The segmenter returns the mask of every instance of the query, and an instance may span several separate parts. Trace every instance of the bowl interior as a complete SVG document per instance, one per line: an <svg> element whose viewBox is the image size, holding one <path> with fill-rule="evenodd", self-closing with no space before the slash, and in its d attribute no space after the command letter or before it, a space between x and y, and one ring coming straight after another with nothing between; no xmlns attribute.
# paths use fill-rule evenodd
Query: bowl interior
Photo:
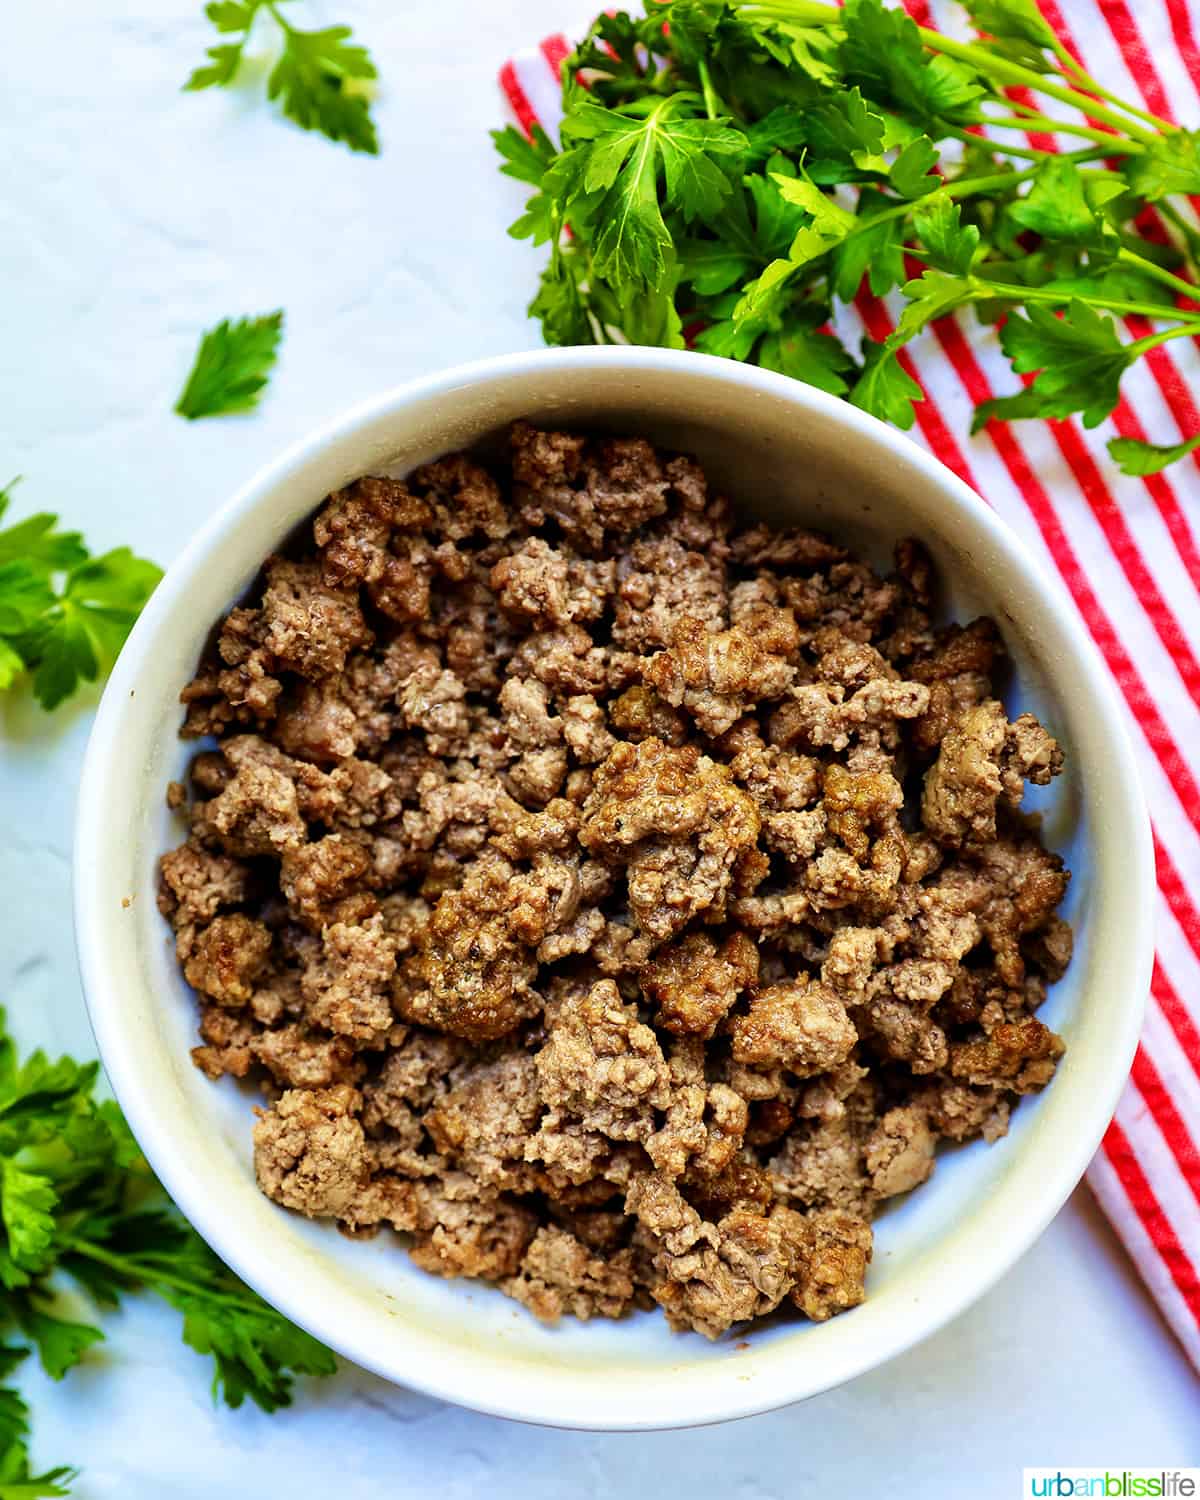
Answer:
<svg viewBox="0 0 1200 1500"><path fill-rule="evenodd" d="M1011 1264L1066 1197L1096 1144L1127 1066L1145 985L1144 830L1126 750L1104 684L1074 625L1012 540L960 484L905 440L817 392L704 358L616 350L526 358L443 380L374 406L287 457L248 488L188 549L138 625L105 696L82 787L78 884L79 942L92 1017L113 1084L151 1161L199 1230L263 1294L336 1348L388 1377L498 1413L581 1426L670 1426L756 1411L818 1391L876 1363L940 1324ZM929 545L941 573L947 617L995 616L1013 660L1008 711L1033 710L1066 745L1067 772L1027 802L1045 811L1047 840L1074 872L1064 913L1076 927L1076 959L1041 1014L1069 1043L1059 1077L1043 1097L1024 1101L1005 1140L942 1152L933 1181L880 1217L866 1305L823 1326L779 1318L711 1344L696 1335L671 1335L658 1313L615 1324L541 1326L514 1303L480 1284L442 1282L414 1268L392 1234L357 1243L268 1203L254 1187L249 1138L255 1094L226 1080L214 1087L190 1065L196 1007L175 963L167 927L155 909L155 859L183 836L162 795L195 750L177 740L179 688L189 677L211 623L249 584L262 557L333 488L364 472L401 473L452 448L492 442L513 418L635 433L698 455L714 481L759 515L826 528L881 565L899 537L915 533Z"/></svg>

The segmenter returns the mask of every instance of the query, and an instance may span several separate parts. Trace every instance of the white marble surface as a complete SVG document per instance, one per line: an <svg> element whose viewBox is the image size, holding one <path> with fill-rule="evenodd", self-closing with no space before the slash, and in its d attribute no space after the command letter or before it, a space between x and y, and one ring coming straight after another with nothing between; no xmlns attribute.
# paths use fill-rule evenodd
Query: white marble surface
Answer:
<svg viewBox="0 0 1200 1500"><path fill-rule="evenodd" d="M375 390L447 363L536 344L525 318L533 261L502 233L520 190L495 173L485 133L501 114L493 73L512 48L572 21L579 10L546 1L299 0L315 18L352 22L382 64L381 159L362 159L284 125L248 96L180 96L178 86L209 42L199 0L45 0L7 9L0 61L0 159L5 163L0 239L5 334L0 339L0 474L23 473L17 509L56 508L100 547L129 541L166 564L200 520L258 465L326 416ZM677 1481L680 1492L752 1500L811 1493L1015 1496L1022 1464L1200 1464L1198 1385L1084 1189L1079 1191L1035 1249L982 1303L918 1350L850 1386L776 1415L689 1433L636 1436L579 1435L520 1427L446 1407L348 1368L334 1381L305 1388L293 1410L272 1417L212 1408L204 1366L178 1343L174 1314L138 1301L108 1323L110 1342L60 1387L30 1373L38 1462L75 1461L86 1467L77 1492L88 1497L251 1497L270 1487L306 1496L333 1488L343 1500L388 1493L613 1497ZM73 791L90 715L87 701L46 718L18 701L0 709L0 991L23 1041L87 1052L91 1046L70 942L69 877ZM222 317L280 307L287 309L288 333L272 389L256 417L187 425L170 412L200 331Z"/></svg>

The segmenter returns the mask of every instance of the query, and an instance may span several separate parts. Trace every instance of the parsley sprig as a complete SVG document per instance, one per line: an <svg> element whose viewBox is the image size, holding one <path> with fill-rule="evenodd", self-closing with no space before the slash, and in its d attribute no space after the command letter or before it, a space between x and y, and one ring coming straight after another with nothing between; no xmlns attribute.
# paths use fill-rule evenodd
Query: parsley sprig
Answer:
<svg viewBox="0 0 1200 1500"><path fill-rule="evenodd" d="M34 1476L28 1454L29 1412L11 1378L33 1349L50 1377L61 1380L105 1336L98 1326L63 1315L62 1292L68 1286L100 1308L114 1308L125 1294L143 1289L161 1297L181 1313L183 1342L213 1361L213 1394L235 1408L248 1398L269 1412L290 1403L295 1375L330 1375L336 1366L331 1352L276 1313L227 1269L174 1209L147 1167L116 1105L94 1098L99 1065L34 1053L20 1063L0 1009L0 1338L0 1473L0 1500L25 1500L64 1495L75 1470L62 1466Z"/></svg>
<svg viewBox="0 0 1200 1500"><path fill-rule="evenodd" d="M1114 410L1123 373L1148 351L1177 338L1200 336L1200 289L1192 283L1199 237L1172 198L1200 192L1200 137L1122 101L1076 63L1030 0L966 0L982 39L964 42L921 26L880 0L850 0L841 8L811 0L664 0L643 17L603 15L564 65L561 149L537 129L530 141L512 127L494 134L505 172L536 189L510 233L550 248L532 311L550 344L626 341L697 348L787 372L907 429L922 394L896 356L928 323L965 307L1000 327L1001 346L1028 385L980 406L975 421L1080 415L1092 427ZM838 303L851 302L864 279L877 296L899 288L906 301L892 336L852 354L828 329ZM1195 449L1200 433L1161 447L1118 438L1109 447L1126 473L1150 473ZM1143 238L1135 221L1149 203L1173 226L1170 245ZM1054 132L1077 143L1061 155L1028 144L1028 132ZM1119 319L1151 319L1151 333L1129 337ZM1038 104L1014 103L1007 91L1017 86L1038 97Z"/></svg>
<svg viewBox="0 0 1200 1500"><path fill-rule="evenodd" d="M353 151L376 155L380 148L364 87L378 76L367 49L351 41L352 29L343 25L305 31L291 22L280 7L291 0L215 0L206 6L206 14L220 35L235 38L207 49L210 62L194 71L184 86L187 92L232 85L239 75L250 38L260 15L267 15L274 22L283 46L267 77L267 97L278 101L285 115L306 130L320 132L335 142L343 142Z"/></svg>
<svg viewBox="0 0 1200 1500"><path fill-rule="evenodd" d="M57 515L41 512L0 531L0 692L9 689L21 674L31 673L33 693L44 708L52 709L71 696L84 681L92 681L109 668L162 573L156 565L123 547L92 557L78 532L59 530ZM9 508L12 484L0 491L0 519Z"/></svg>

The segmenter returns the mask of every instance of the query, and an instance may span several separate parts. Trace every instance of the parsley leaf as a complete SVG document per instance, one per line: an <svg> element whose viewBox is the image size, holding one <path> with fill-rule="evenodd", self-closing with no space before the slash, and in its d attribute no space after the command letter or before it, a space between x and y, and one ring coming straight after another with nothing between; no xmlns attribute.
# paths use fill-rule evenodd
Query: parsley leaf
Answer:
<svg viewBox="0 0 1200 1500"><path fill-rule="evenodd" d="M1124 170L1129 187L1139 197L1148 202L1158 202L1171 195L1192 195L1200 193L1200 131L1177 130L1150 144L1144 152L1128 158Z"/></svg>
<svg viewBox="0 0 1200 1500"><path fill-rule="evenodd" d="M943 190L926 197L914 210L913 225L932 261L943 269L964 277L969 272L980 244L980 231L977 226L961 224L961 207Z"/></svg>
<svg viewBox="0 0 1200 1500"><path fill-rule="evenodd" d="M766 368L775 370L838 396L845 395L850 387L845 373L854 369L854 360L835 336L816 326L821 318L821 309L801 309L780 331L764 336L758 360Z"/></svg>
<svg viewBox="0 0 1200 1500"><path fill-rule="evenodd" d="M48 572L72 568L85 560L88 554L79 533L57 530L57 516L47 513L38 513L0 531L0 564L17 561L34 570ZM4 516L11 501L11 493L16 481L11 481L0 493L0 517Z"/></svg>
<svg viewBox="0 0 1200 1500"><path fill-rule="evenodd" d="M184 86L185 92L230 86L236 81L258 16L265 13L275 20L284 45L267 78L267 97L280 100L284 114L305 129L319 132L359 153L378 154L379 144L363 84L377 79L377 70L366 48L351 42L352 30L343 24L309 32L293 25L277 7L283 0L216 0L206 6L206 15L220 34L237 36L237 40L208 48L209 63L195 70Z"/></svg>
<svg viewBox="0 0 1200 1500"><path fill-rule="evenodd" d="M33 673L33 692L44 708L55 708L85 680L90 682L110 666L161 573L155 565L120 547L99 558L90 558L78 532L59 531L56 516L41 512L0 532L0 691L9 689L25 671ZM11 1117L3 1101L3 1081L0 1073L0 1141ZM7 503L7 495L0 492L0 516Z"/></svg>
<svg viewBox="0 0 1200 1500"><path fill-rule="evenodd" d="M856 220L855 231L835 247L832 256L832 274L835 293L844 302L851 302L866 275L871 291L877 296L883 296L904 279L904 223L896 216L881 218L875 226L870 223L872 211L885 209L889 200L880 193L865 187L859 198L858 211L864 218Z"/></svg>
<svg viewBox="0 0 1200 1500"><path fill-rule="evenodd" d="M998 38L1023 41L1039 49L1055 46L1055 36L1033 0L962 0L976 28Z"/></svg>
<svg viewBox="0 0 1200 1500"><path fill-rule="evenodd" d="M53 709L77 689L81 681L95 681L101 670L110 667L162 573L156 565L135 556L128 547L116 549L81 565L69 574L65 587L32 635L34 693L44 708Z"/></svg>
<svg viewBox="0 0 1200 1500"><path fill-rule="evenodd" d="M1009 209L1010 217L1023 228L1056 240L1087 243L1095 240L1100 232L1096 216L1086 197L1084 176L1073 162L1059 156L1041 163L1027 196L1013 203Z"/></svg>
<svg viewBox="0 0 1200 1500"><path fill-rule="evenodd" d="M969 69L941 53L931 57L925 50L916 24L900 10L885 8L881 0L847 0L844 10L845 39L841 54L847 76L881 93L917 117L932 120L941 118L967 124L979 118L978 101L986 91Z"/></svg>
<svg viewBox="0 0 1200 1500"><path fill-rule="evenodd" d="M696 117L704 103L698 95L678 93L652 103L638 116L586 102L562 123L563 139L581 144L570 165L581 194L600 198L596 211L601 225L592 245L595 271L618 281L650 286L662 277L672 245L659 200L659 183L663 181L665 202L689 220L716 214L733 187L724 167L736 164L744 149L743 135L719 123Z"/></svg>
<svg viewBox="0 0 1200 1500"><path fill-rule="evenodd" d="M1031 304L1026 315L1011 314L1001 331L1001 344L1018 373L1038 372L1031 386L1016 395L986 401L976 409L975 430L992 416L1060 418L1081 411L1085 427L1095 427L1113 410L1119 398L1118 383L1131 358L1117 336L1112 320L1099 314L1079 299L1072 299L1061 319L1043 305Z"/></svg>
<svg viewBox="0 0 1200 1500"><path fill-rule="evenodd" d="M1140 477L1157 473L1166 467L1200 448L1200 434L1174 445L1156 445L1136 439L1121 437L1111 439L1106 447L1124 474Z"/></svg>
<svg viewBox="0 0 1200 1500"><path fill-rule="evenodd" d="M905 430L911 428L915 420L914 403L924 400L924 394L916 381L899 364L895 352L882 345L864 341L864 370L851 391L849 398L852 404Z"/></svg>
<svg viewBox="0 0 1200 1500"><path fill-rule="evenodd" d="M282 337L283 311L256 318L243 318L235 322L225 319L203 335L191 372L175 408L177 413L191 420L212 416L246 412L255 408L277 358L277 350Z"/></svg>
<svg viewBox="0 0 1200 1500"><path fill-rule="evenodd" d="M909 300L902 311L894 333L887 342L888 348L895 348L909 341L929 323L947 315L958 307L970 301L976 294L976 285L968 279L950 275L938 269L928 269L921 276L906 283L903 290Z"/></svg>

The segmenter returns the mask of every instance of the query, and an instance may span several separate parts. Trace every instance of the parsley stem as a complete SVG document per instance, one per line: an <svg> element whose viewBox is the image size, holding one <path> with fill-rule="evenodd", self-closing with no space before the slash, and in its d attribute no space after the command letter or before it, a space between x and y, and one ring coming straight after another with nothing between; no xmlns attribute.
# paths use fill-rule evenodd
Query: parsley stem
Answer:
<svg viewBox="0 0 1200 1500"><path fill-rule="evenodd" d="M1056 36L1052 48L1063 65L1075 78L1083 89L1101 99L1117 105L1129 114L1158 131L1172 128L1168 123L1115 95L1084 69Z"/></svg>
<svg viewBox="0 0 1200 1500"><path fill-rule="evenodd" d="M975 301L997 298L1022 303L1040 302L1060 306L1075 300L1125 316L1141 316L1157 319L1168 317L1182 321L1182 327L1174 331L1196 333L1200 320L1200 310L1194 313L1165 307L1159 304L1089 295L1065 295L1061 291L1021 285L1013 285L980 279L970 294L970 300ZM1151 335L1155 343L1163 340L1157 335ZM1154 347L1143 339L1139 344Z"/></svg>
<svg viewBox="0 0 1200 1500"><path fill-rule="evenodd" d="M1170 288L1179 295L1193 301L1200 302L1200 287L1192 284L1145 257L1126 248L1122 248L1118 253L1118 259L1124 263L1135 267L1143 274Z"/></svg>
<svg viewBox="0 0 1200 1500"><path fill-rule="evenodd" d="M1200 232L1180 212L1168 199L1161 199L1157 205L1160 214L1174 224L1182 235L1194 259L1200 259Z"/></svg>
<svg viewBox="0 0 1200 1500"><path fill-rule="evenodd" d="M923 42L933 50L963 61L976 68L986 76L1009 83L1022 85L1034 92L1070 105L1096 120L1105 122L1134 140L1151 145L1155 140L1155 135L1131 123L1128 119L1077 90L1054 83L1042 74L1006 59L978 44L962 43L922 26L919 30ZM1172 129L1166 122L1156 122L1156 129Z"/></svg>
<svg viewBox="0 0 1200 1500"><path fill-rule="evenodd" d="M698 63L698 73L702 88L706 113L709 120L715 120L721 112L718 99L713 88L709 68L706 60L701 58Z"/></svg>
<svg viewBox="0 0 1200 1500"><path fill-rule="evenodd" d="M1197 337L1197 325L1193 322L1179 325L1153 333L1126 346L1127 352L1134 358L1138 357L1152 349L1177 337L1188 336Z"/></svg>
<svg viewBox="0 0 1200 1500"><path fill-rule="evenodd" d="M68 1235L59 1240L64 1248L150 1286L156 1283L178 1291L220 1302L248 1313L262 1313L263 1304L192 1281L147 1263L155 1257L122 1256L105 1250L91 1242Z"/></svg>
<svg viewBox="0 0 1200 1500"><path fill-rule="evenodd" d="M1131 140L1122 140L1105 131L1091 127L1058 120L1031 109L1015 117L1000 117L984 116L982 122L985 126L1027 132L1039 130L1051 133L1083 137L1105 145L1105 154L1115 155L1144 154L1145 146L1139 142Z"/></svg>
<svg viewBox="0 0 1200 1500"><path fill-rule="evenodd" d="M295 35L295 28L290 25L278 9L275 0L264 0L265 7L286 35Z"/></svg>

